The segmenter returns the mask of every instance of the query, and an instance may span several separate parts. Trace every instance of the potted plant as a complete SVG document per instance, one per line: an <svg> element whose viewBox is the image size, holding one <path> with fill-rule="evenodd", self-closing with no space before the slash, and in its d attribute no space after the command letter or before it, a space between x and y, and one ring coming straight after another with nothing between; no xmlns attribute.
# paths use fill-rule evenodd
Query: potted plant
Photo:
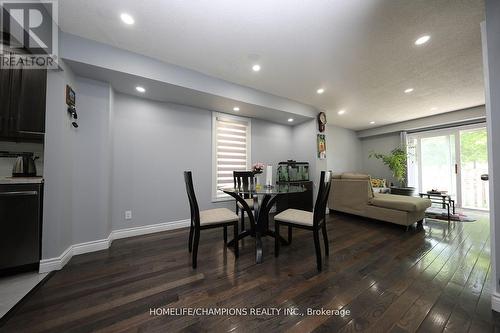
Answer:
<svg viewBox="0 0 500 333"><path fill-rule="evenodd" d="M409 196L413 196L415 191L415 187L407 187L407 162L408 154L405 148L398 147L394 149L388 154L372 153L368 156L371 158L373 157L382 161L386 165L387 165L392 172L395 179L400 183L400 187L391 186L391 194L404 195Z"/></svg>

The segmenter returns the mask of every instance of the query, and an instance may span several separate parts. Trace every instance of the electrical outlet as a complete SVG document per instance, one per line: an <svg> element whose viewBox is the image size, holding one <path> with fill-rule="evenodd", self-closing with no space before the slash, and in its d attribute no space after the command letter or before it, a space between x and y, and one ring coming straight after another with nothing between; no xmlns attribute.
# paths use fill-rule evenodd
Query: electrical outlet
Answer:
<svg viewBox="0 0 500 333"><path fill-rule="evenodd" d="M125 210L125 220L131 220L132 218L132 212L131 210L127 210L126 212Z"/></svg>

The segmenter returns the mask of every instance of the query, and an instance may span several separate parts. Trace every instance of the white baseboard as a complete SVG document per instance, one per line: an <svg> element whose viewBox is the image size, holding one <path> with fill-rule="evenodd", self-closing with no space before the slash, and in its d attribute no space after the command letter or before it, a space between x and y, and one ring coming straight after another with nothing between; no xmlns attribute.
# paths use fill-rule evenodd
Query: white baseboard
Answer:
<svg viewBox="0 0 500 333"><path fill-rule="evenodd" d="M59 270L70 260L73 255L73 245L71 245L58 257L54 258L46 259L41 260L40 263L39 269L39 273L47 273L55 270Z"/></svg>
<svg viewBox="0 0 500 333"><path fill-rule="evenodd" d="M47 273L51 271L62 269L72 256L87 253L108 249L110 247L113 240L137 236L171 230L187 227L190 225L190 220L180 220L176 221L156 224L115 230L112 231L109 236L105 239L98 240L71 245L58 257L41 260L39 269L39 273Z"/></svg>
<svg viewBox="0 0 500 333"><path fill-rule="evenodd" d="M178 221L162 223L151 225L136 227L114 230L111 232L110 237L111 241L116 239L120 239L153 233L187 227L190 225L190 220L180 220Z"/></svg>
<svg viewBox="0 0 500 333"><path fill-rule="evenodd" d="M500 312L500 294L493 292L491 296L491 299L492 309L497 312Z"/></svg>

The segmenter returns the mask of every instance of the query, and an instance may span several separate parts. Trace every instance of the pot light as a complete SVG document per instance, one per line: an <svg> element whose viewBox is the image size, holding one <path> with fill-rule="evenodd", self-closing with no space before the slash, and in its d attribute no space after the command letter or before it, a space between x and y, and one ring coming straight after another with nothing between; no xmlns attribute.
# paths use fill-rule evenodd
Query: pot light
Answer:
<svg viewBox="0 0 500 333"><path fill-rule="evenodd" d="M292 118L290 118L289 117L288 122L292 122L295 120Z"/></svg>
<svg viewBox="0 0 500 333"><path fill-rule="evenodd" d="M233 111L237 112L240 111L240 108L236 106L234 108L233 106Z"/></svg>
<svg viewBox="0 0 500 333"><path fill-rule="evenodd" d="M137 91L141 93L145 93L146 91L146 89L145 88L141 86L137 86L136 89Z"/></svg>
<svg viewBox="0 0 500 333"><path fill-rule="evenodd" d="M431 111L435 111L439 108L435 107L431 107L430 111L431 109Z"/></svg>
<svg viewBox="0 0 500 333"><path fill-rule="evenodd" d="M135 22L134 18L130 15L126 13L122 13L120 16L121 19L125 24L130 25L134 24Z"/></svg>
<svg viewBox="0 0 500 333"><path fill-rule="evenodd" d="M371 121L372 122L368 123L372 125L375 124L375 121Z"/></svg>
<svg viewBox="0 0 500 333"><path fill-rule="evenodd" d="M323 94L325 90L324 88L320 88L319 89L318 88L316 92L318 93L316 94Z"/></svg>
<svg viewBox="0 0 500 333"><path fill-rule="evenodd" d="M259 72L261 70L261 66L258 64L256 64L252 66L252 70L255 72Z"/></svg>
<svg viewBox="0 0 500 333"><path fill-rule="evenodd" d="M413 43L416 45L422 45L426 43L430 40L430 36L429 35L425 35L420 37Z"/></svg>
<svg viewBox="0 0 500 333"><path fill-rule="evenodd" d="M415 90L413 88L409 88L405 90L404 89L404 93L408 94L409 93L413 92Z"/></svg>
<svg viewBox="0 0 500 333"><path fill-rule="evenodd" d="M340 110L336 113L338 113L338 115L342 115L345 114L346 111L344 110Z"/></svg>

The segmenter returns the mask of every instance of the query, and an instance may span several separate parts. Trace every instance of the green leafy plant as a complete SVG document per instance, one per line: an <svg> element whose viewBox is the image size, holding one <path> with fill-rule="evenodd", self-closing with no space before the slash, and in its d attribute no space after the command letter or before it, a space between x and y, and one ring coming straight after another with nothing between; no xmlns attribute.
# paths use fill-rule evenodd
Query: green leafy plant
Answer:
<svg viewBox="0 0 500 333"><path fill-rule="evenodd" d="M388 154L384 154L372 152L369 156L371 158L373 157L382 161L386 165L387 165L392 172L395 179L400 183L402 187L406 187L407 171L407 160L408 154L404 148L399 147L394 149Z"/></svg>

